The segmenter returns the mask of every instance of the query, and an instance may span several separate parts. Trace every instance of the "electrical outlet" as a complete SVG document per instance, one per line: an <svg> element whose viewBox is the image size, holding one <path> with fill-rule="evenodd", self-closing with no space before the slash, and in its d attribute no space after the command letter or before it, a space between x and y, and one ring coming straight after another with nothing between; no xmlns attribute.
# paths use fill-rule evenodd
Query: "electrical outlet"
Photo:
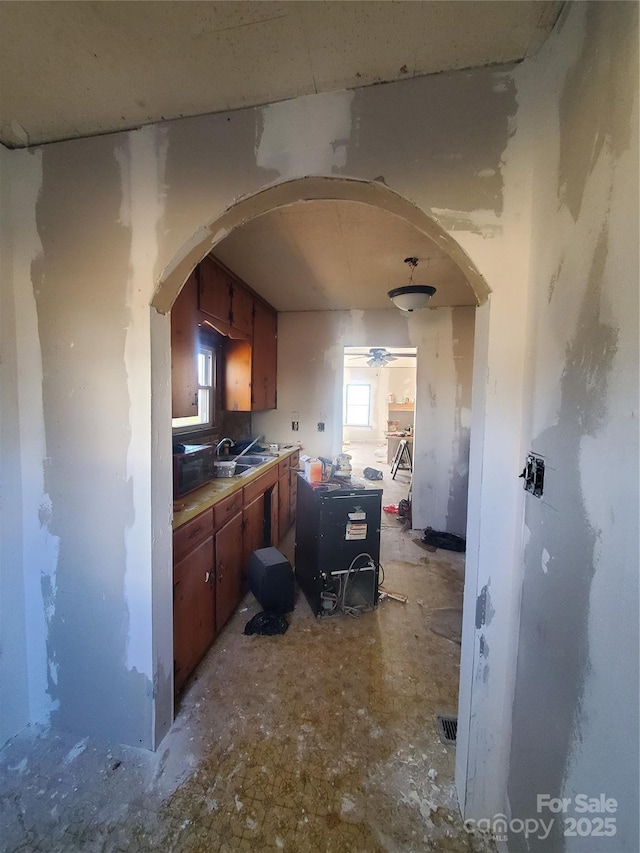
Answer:
<svg viewBox="0 0 640 853"><path fill-rule="evenodd" d="M532 454L528 454L526 458L525 467L519 476L524 479L524 489L537 497L541 497L543 493L544 483L545 466L544 459L536 456Z"/></svg>
<svg viewBox="0 0 640 853"><path fill-rule="evenodd" d="M325 428L325 426L324 422L318 422L317 424L317 428L318 432L324 432Z"/></svg>
<svg viewBox="0 0 640 853"><path fill-rule="evenodd" d="M299 429L299 422L297 421L292 421L291 423L291 427L292 431L298 431Z"/></svg>

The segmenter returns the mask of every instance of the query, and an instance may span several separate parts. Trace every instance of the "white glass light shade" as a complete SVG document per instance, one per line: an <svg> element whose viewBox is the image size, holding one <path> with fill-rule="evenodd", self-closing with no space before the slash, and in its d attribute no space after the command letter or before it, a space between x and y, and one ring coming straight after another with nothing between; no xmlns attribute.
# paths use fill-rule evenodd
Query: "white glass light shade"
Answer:
<svg viewBox="0 0 640 853"><path fill-rule="evenodd" d="M388 296L400 310L411 312L416 309L424 307L428 302L432 295L436 292L436 288L425 285L409 285L393 289L388 292Z"/></svg>

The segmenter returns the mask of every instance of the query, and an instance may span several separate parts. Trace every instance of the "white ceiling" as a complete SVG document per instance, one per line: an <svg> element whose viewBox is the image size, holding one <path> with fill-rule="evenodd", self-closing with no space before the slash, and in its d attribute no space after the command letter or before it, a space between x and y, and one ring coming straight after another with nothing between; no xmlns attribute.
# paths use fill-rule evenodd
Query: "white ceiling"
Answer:
<svg viewBox="0 0 640 853"><path fill-rule="evenodd" d="M115 2L0 0L0 142L12 148L117 131L163 120L246 107L312 93L347 89L459 68L518 61L534 52L549 34L563 3L538 0L512 2L441 0L426 2L317 2L208 2L180 0ZM438 289L429 305L476 305L474 293L458 267L432 241L403 220L381 210L354 202L314 201L272 211L240 227L216 247L216 255L280 311L390 308L387 290L408 283L410 270L403 260L410 255L421 258L414 282L433 285Z"/></svg>
<svg viewBox="0 0 640 853"><path fill-rule="evenodd" d="M240 108L312 93L347 89L453 69L517 61L534 52L550 32L563 3L532 0L512 2L441 0L437 2L318 2L184 2L137 2L33 2L29 0L0 0L0 142L11 148L126 129L168 119Z"/></svg>
<svg viewBox="0 0 640 853"><path fill-rule="evenodd" d="M477 299L465 276L450 258L430 239L404 220L378 208L356 202L320 200L299 203L264 214L239 227L216 246L214 254L279 311L341 310L348 309L381 309L393 307L386 294L389 289L409 283L410 269L403 259L411 256L420 258L413 283L434 285L437 290L430 302L430 307L477 304Z"/></svg>

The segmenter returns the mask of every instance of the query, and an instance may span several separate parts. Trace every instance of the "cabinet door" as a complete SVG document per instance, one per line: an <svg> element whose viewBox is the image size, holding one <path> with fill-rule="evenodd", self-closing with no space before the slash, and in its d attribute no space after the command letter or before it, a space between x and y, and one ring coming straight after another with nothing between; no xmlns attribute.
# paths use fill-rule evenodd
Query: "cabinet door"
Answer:
<svg viewBox="0 0 640 853"><path fill-rule="evenodd" d="M231 316L231 280L229 275L223 270L209 257L205 257L198 267L199 277L199 307L202 312L221 321L225 324L230 324Z"/></svg>
<svg viewBox="0 0 640 853"><path fill-rule="evenodd" d="M277 315L261 303L256 301L254 311L253 361L252 368L252 409L256 411L275 409L277 401L276 389L277 375Z"/></svg>
<svg viewBox="0 0 640 853"><path fill-rule="evenodd" d="M187 679L212 643L215 637L215 587L213 571L213 537L210 536L174 566L173 581L173 616L175 693L179 692Z"/></svg>
<svg viewBox="0 0 640 853"><path fill-rule="evenodd" d="M279 540L281 541L288 530L290 526L290 499L289 472L280 477L278 484L278 526Z"/></svg>
<svg viewBox="0 0 640 853"><path fill-rule="evenodd" d="M296 514L297 490L298 474L293 470L290 471L289 488L289 495L290 511L289 522L291 526L295 522Z"/></svg>
<svg viewBox="0 0 640 853"><path fill-rule="evenodd" d="M252 295L237 282L233 282L231 293L231 325L251 338L253 332L253 319L254 301Z"/></svg>
<svg viewBox="0 0 640 853"><path fill-rule="evenodd" d="M197 402L198 378L197 369L199 327L198 326L197 291L196 273L192 273L173 305L171 311L171 361L172 383L172 418L191 417L198 413Z"/></svg>
<svg viewBox="0 0 640 853"><path fill-rule="evenodd" d="M243 567L245 575L248 560L252 552L258 549L265 547L265 497L264 493L243 509L244 523L244 563Z"/></svg>
<svg viewBox="0 0 640 853"><path fill-rule="evenodd" d="M251 374L252 352L251 346L248 342L240 340L226 340L225 345L225 410L230 411L251 411Z"/></svg>
<svg viewBox="0 0 640 853"><path fill-rule="evenodd" d="M215 534L216 580L216 626L218 631L223 627L235 610L241 598L243 577L243 519L241 511Z"/></svg>
<svg viewBox="0 0 640 853"><path fill-rule="evenodd" d="M280 540L279 531L279 483L277 480L271 491L270 512L270 540L268 544L274 547L278 545Z"/></svg>

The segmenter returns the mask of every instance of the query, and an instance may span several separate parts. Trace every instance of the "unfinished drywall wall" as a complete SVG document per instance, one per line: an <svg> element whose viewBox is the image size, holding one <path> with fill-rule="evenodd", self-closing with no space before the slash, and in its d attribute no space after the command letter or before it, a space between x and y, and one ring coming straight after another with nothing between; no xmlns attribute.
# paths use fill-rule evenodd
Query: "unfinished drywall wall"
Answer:
<svg viewBox="0 0 640 853"><path fill-rule="evenodd" d="M465 308L425 310L408 315L393 309L384 311L318 312L283 313L279 315L278 338L278 407L276 411L253 414L253 432L283 444L300 441L305 452L313 456L335 456L342 449L343 357L344 346L370 347L383 341L388 347L417 346L413 497L413 521L416 528L427 526L464 534L466 520L470 403L473 349L474 308ZM320 420L326 424L324 432L319 433L316 426ZM299 422L299 432L291 431L291 421ZM385 394L382 402L386 425L386 398Z"/></svg>
<svg viewBox="0 0 640 853"><path fill-rule="evenodd" d="M637 4L592 2L571 10L557 33L529 69L538 126L537 134L532 257L530 391L525 448L545 458L546 467L543 497L526 497L522 600L508 790L510 812L515 818L556 818L547 842L512 835L509 850L630 851L638 848L638 220ZM582 813L575 799L578 794L615 799L615 811ZM537 804L538 793L567 799L566 810L555 815ZM612 818L616 836L598 837L596 818ZM585 816L591 821L576 835L568 822Z"/></svg>
<svg viewBox="0 0 640 853"><path fill-rule="evenodd" d="M11 155L2 150L2 405L2 455L3 475L2 528L1 645L0 660L2 692L1 743L22 725L46 718L55 705L47 690L50 679L55 677L55 666L48 665L47 626L52 612L59 541L49 528L51 501L45 481L45 469L48 457L43 420L42 382L43 378L42 356L37 334L37 311L33 290L20 288L15 283L30 276L31 266L42 251L36 224L35 206L42 183L42 157L40 152Z"/></svg>
<svg viewBox="0 0 640 853"><path fill-rule="evenodd" d="M140 298L140 288L153 247L154 206L146 195L145 158L155 170L158 161L145 156L144 133L123 141L110 136L93 142L48 147L42 154L42 182L35 213L43 253L33 261L31 273L43 366L42 395L47 446L45 484L51 503L46 526L59 541L55 583L51 591L47 646L50 669L49 692L57 704L56 719L62 727L150 746L151 689L150 506L143 473L148 472L151 442L147 298ZM147 238L136 244L136 207L142 207ZM59 200L71 193L70 203L62 207Z"/></svg>
<svg viewBox="0 0 640 853"><path fill-rule="evenodd" d="M520 422L529 239L528 144L518 127L514 78L511 69L480 69L381 86L362 91L309 97L278 105L170 123L136 132L52 145L24 158L42 157L42 179L31 196L16 178L16 192L25 205L25 219L12 211L7 228L14 243L29 234L28 220L35 222L42 252L32 270L16 266L1 286L13 288L15 327L31 316L25 302L32 301L34 323L26 323L21 351L41 353L40 371L30 363L5 392L10 400L26 387L39 410L34 422L46 442L45 486L52 510L41 530L60 544L51 596L33 600L48 641L30 629L26 632L56 679L38 682L29 707L54 699L59 705L56 720L83 733L93 732L133 743L154 744L172 712L170 645L158 634L170 626L169 539L167 361L157 348L166 337L166 323L151 323L150 302L166 311L189 271L223 235L240 198L258 199L271 186L313 175L355 178L392 209L411 209L433 224L433 236L454 256L484 299L489 291L479 269L492 284L488 333L475 381L487 386L480 431L493 439L480 448L483 472L475 484L475 508L488 506L470 576L492 576L495 589L495 643L486 699L503 710L511 643L510 624L518 487L512 476L520 458ZM477 772L487 799L498 798L501 765L493 745L476 738L469 741L483 761ZM325 342L366 343L367 319L350 315L350 336L311 329L306 345ZM428 345L441 340L448 351L445 385L455 389L454 322L449 318ZM30 468L12 472L7 488L17 495L29 483ZM451 475L446 471L437 512L449 515ZM37 506L22 502L23 518L40 531ZM20 657L28 643L17 627L11 654ZM310 412L318 408L309 391L316 383L306 380L301 393ZM19 445L26 450L31 426L19 424ZM322 354L309 374L320 379L326 357ZM40 568L32 562L18 571L40 578ZM293 395L283 402L285 413L301 407ZM336 191L350 197L349 181L336 181ZM400 346L414 343L406 329L397 337ZM332 442L340 432L326 411ZM371 344L391 340L377 328ZM318 433L299 436L312 447ZM23 162L11 151L9 167ZM500 711L498 737L506 737Z"/></svg>
<svg viewBox="0 0 640 853"><path fill-rule="evenodd" d="M4 650L14 644L14 655L0 654L0 685L11 685L11 691L4 689L0 691L0 744L30 721L29 682L26 660L26 619L23 580L22 532L20 459L16 449L20 447L20 437L17 376L18 372L15 295L11 286L2 287L0 309L0 339L2 343L2 357L0 361L1 392L0 411L0 478L3 483L11 483L19 490L12 502L3 504L0 532L2 547L0 570L0 645ZM10 171L8 150L0 147L0 280L11 283L13 261Z"/></svg>

